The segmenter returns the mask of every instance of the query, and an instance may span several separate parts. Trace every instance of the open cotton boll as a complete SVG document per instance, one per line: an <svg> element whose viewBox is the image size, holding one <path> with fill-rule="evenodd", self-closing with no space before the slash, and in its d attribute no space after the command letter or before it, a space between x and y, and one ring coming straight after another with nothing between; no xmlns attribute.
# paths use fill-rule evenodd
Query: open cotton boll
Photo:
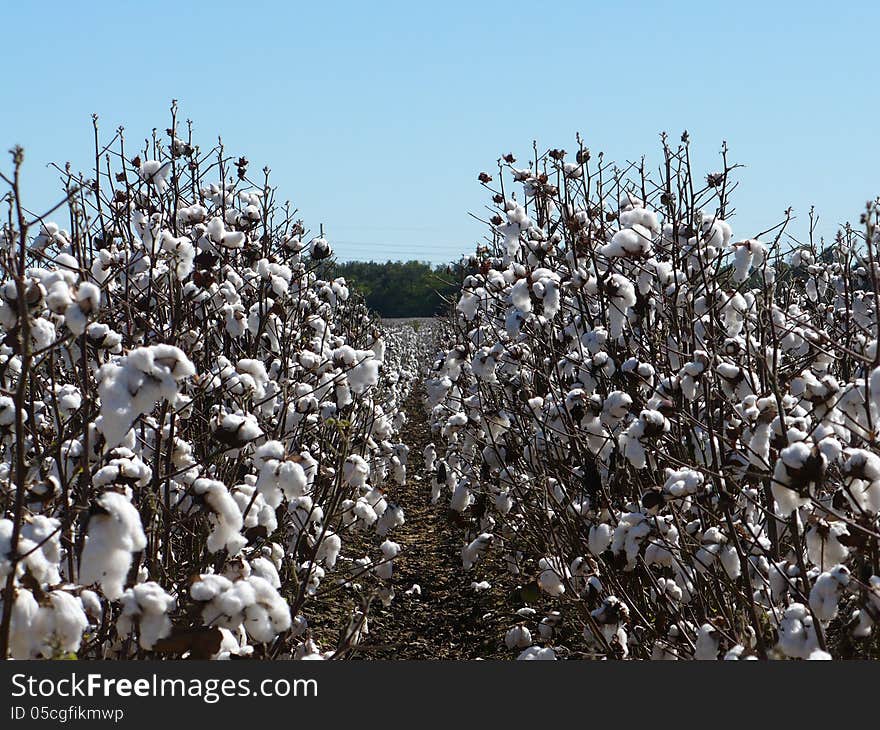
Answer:
<svg viewBox="0 0 880 730"><path fill-rule="evenodd" d="M268 557L260 556L252 560L250 564L252 569L252 574L268 581L276 590L282 587L281 579L278 570L273 562Z"/></svg>
<svg viewBox="0 0 880 730"><path fill-rule="evenodd" d="M810 592L809 599L810 607L817 618L821 621L831 621L837 614L838 604L843 590L850 582L850 571L844 565L837 565L829 571L821 573L816 580Z"/></svg>
<svg viewBox="0 0 880 730"><path fill-rule="evenodd" d="M316 237L309 243L312 258L316 260L321 260L329 258L333 253L331 246L325 238L321 237Z"/></svg>
<svg viewBox="0 0 880 730"><path fill-rule="evenodd" d="M604 285L609 305L608 311L609 327L608 336L613 340L617 340L623 334L623 326L627 319L630 310L637 302L634 285L625 277L620 274L613 274Z"/></svg>
<svg viewBox="0 0 880 730"><path fill-rule="evenodd" d="M813 565L824 571L844 562L849 557L849 549L840 542L840 538L849 538L849 532L845 523L838 521L828 522L820 520L808 527L805 536L808 558Z"/></svg>
<svg viewBox="0 0 880 730"><path fill-rule="evenodd" d="M714 661L718 659L719 645L719 641L720 637L715 627L707 623L701 626L698 633L695 645L694 659L703 661L707 660Z"/></svg>
<svg viewBox="0 0 880 730"><path fill-rule="evenodd" d="M880 458L874 453L864 449L849 448L845 450L846 460L842 467L842 472L849 483L847 494L848 498L855 502L858 508L873 514L880 512Z"/></svg>
<svg viewBox="0 0 880 730"><path fill-rule="evenodd" d="M529 280L524 278L517 281L510 290L510 300L513 306L517 308L520 312L527 313L531 312L533 308L529 286Z"/></svg>
<svg viewBox="0 0 880 730"><path fill-rule="evenodd" d="M751 239L734 244L734 281L738 283L744 283L748 278L753 266L759 266L763 263L766 251L765 245L756 239Z"/></svg>
<svg viewBox="0 0 880 730"><path fill-rule="evenodd" d="M98 583L107 599L116 600L122 596L124 582L131 566L133 552L142 551L147 545L139 513L126 496L116 492L106 492L97 499L89 519L87 533L80 566L80 583L84 585Z"/></svg>
<svg viewBox="0 0 880 730"><path fill-rule="evenodd" d="M172 626L171 621L167 614L175 604L175 599L158 584L153 581L137 585L126 590L121 599L122 611L117 622L117 631L121 637L130 635L137 625L140 646L147 650L152 650L158 640L169 636Z"/></svg>
<svg viewBox="0 0 880 730"><path fill-rule="evenodd" d="M390 540L386 540L379 546L383 556L383 561L374 567L374 571L378 577L384 580L391 580L393 571L393 560L399 553L401 548L399 544Z"/></svg>
<svg viewBox="0 0 880 730"><path fill-rule="evenodd" d="M461 514L473 503L474 499L469 488L470 484L469 479L465 478L458 481L453 491L450 503L450 509Z"/></svg>
<svg viewBox="0 0 880 730"><path fill-rule="evenodd" d="M278 507L284 499L291 500L296 499L304 495L307 487L307 480L305 472L300 464L291 460L280 461L273 459L268 459L261 468L256 485L257 491L263 496L267 504L274 508Z"/></svg>
<svg viewBox="0 0 880 730"><path fill-rule="evenodd" d="M351 510L352 514L356 521L358 526L362 526L367 527L373 525L378 519L378 515L366 499L362 497L353 503Z"/></svg>
<svg viewBox="0 0 880 730"><path fill-rule="evenodd" d="M302 580L306 586L306 591L307 595L312 596L316 595L321 582L325 576L326 572L322 567L311 561L307 561L300 566L299 571Z"/></svg>
<svg viewBox="0 0 880 730"><path fill-rule="evenodd" d="M138 170L141 180L153 186L160 193L164 193L168 186L167 177L171 170L171 161L162 162L158 160L144 160Z"/></svg>
<svg viewBox="0 0 880 730"><path fill-rule="evenodd" d="M198 478L193 484L193 491L204 498L205 502L211 511L209 518L213 528L207 539L207 549L212 553L225 548L231 558L236 555L247 544L247 540L240 532L243 526L242 514L237 504L223 482L205 478Z"/></svg>
<svg viewBox="0 0 880 730"><path fill-rule="evenodd" d="M61 582L58 566L62 559L61 536L61 521L57 518L40 515L33 515L22 525L18 550L19 554L24 556L22 562L32 576L39 582L43 584L55 585ZM2 554L4 550L3 537L4 530L0 526L0 563L2 563ZM5 572L0 564L0 575ZM8 537L6 546L8 550Z"/></svg>
<svg viewBox="0 0 880 730"><path fill-rule="evenodd" d="M336 565L342 545L342 541L339 535L333 532L328 531L321 540L315 555L315 560L322 563L328 570L332 570Z"/></svg>
<svg viewBox="0 0 880 730"><path fill-rule="evenodd" d="M472 541L466 545L462 550L462 562L465 570L470 570L477 561L482 557L493 541L494 537L491 533L482 533Z"/></svg>
<svg viewBox="0 0 880 730"><path fill-rule="evenodd" d="M464 291L456 306L456 310L462 314L469 321L474 319L478 310L480 303L479 297L472 292Z"/></svg>
<svg viewBox="0 0 880 730"><path fill-rule="evenodd" d="M565 585L563 581L563 576L568 576L568 571L567 567L560 567L555 564L553 559L545 557L538 560L538 565L539 573L537 578L537 582L540 589L552 596L561 596L565 591Z"/></svg>
<svg viewBox="0 0 880 730"><path fill-rule="evenodd" d="M264 435L255 416L250 413L230 413L219 410L212 419L210 423L212 434L221 444L232 449L238 449Z"/></svg>
<svg viewBox="0 0 880 730"><path fill-rule="evenodd" d="M190 588L190 594L193 600L204 603L202 618L206 625L217 625L234 631L243 625L249 637L258 642L268 642L291 626L291 618L289 606L268 581L256 575L252 575L233 582L223 576L204 574Z"/></svg>
<svg viewBox="0 0 880 730"><path fill-rule="evenodd" d="M381 537L385 536L389 532L395 528L401 526L405 523L405 517L403 508L398 505L389 504L387 509L381 514L376 525L376 534Z"/></svg>
<svg viewBox="0 0 880 730"><path fill-rule="evenodd" d="M30 591L19 589L13 607L11 619L10 648L12 659L67 658L79 650L83 633L89 625L80 599L63 590L50 591L38 603Z"/></svg>
<svg viewBox="0 0 880 730"><path fill-rule="evenodd" d="M379 381L379 370L382 362L370 351L357 351L357 363L347 374L348 383L352 392L358 395L362 394L369 388L377 385Z"/></svg>
<svg viewBox="0 0 880 730"><path fill-rule="evenodd" d="M800 603L792 603L784 612L778 628L779 641L776 648L787 656L793 658L805 659L809 658L812 652L818 649L818 641L812 617L806 607Z"/></svg>
<svg viewBox="0 0 880 730"><path fill-rule="evenodd" d="M547 647L531 646L523 651L517 656L517 660L556 660L557 658L555 651L551 648Z"/></svg>
<svg viewBox="0 0 880 730"><path fill-rule="evenodd" d="M30 590L20 589L16 591L10 619L10 641L9 645L10 655L13 659L24 660L37 657L42 649L40 638L32 629L33 624L40 610L39 605Z"/></svg>
<svg viewBox="0 0 880 730"><path fill-rule="evenodd" d="M366 461L359 455L351 455L346 460L343 466L343 479L345 483L354 488L361 488L365 486L370 475L370 468Z"/></svg>
<svg viewBox="0 0 880 730"><path fill-rule="evenodd" d="M777 515L788 516L795 510L810 502L810 488L824 473L826 462L825 456L816 451L809 442L798 441L780 451L780 457L775 466L771 489L776 505Z"/></svg>
<svg viewBox="0 0 880 730"><path fill-rule="evenodd" d="M593 555L598 556L607 550L611 544L614 533L614 528L609 524L604 522L590 527L588 542L590 551Z"/></svg>
<svg viewBox="0 0 880 730"><path fill-rule="evenodd" d="M137 418L150 412L161 399L175 400L179 391L178 382L195 374L195 368L183 351L171 345L156 345L134 349L129 354L102 366L96 375L100 400L100 417L96 424L106 440L105 448L109 450L122 442L134 422Z"/></svg>
<svg viewBox="0 0 880 730"><path fill-rule="evenodd" d="M528 628L524 625L520 624L509 629L505 636L505 644L508 649L522 649L531 646L532 642L532 635Z"/></svg>
<svg viewBox="0 0 880 730"><path fill-rule="evenodd" d="M624 228L614 233L610 241L599 249L603 255L612 258L631 257L629 258L648 257L651 253L653 237L652 231L637 223L629 228Z"/></svg>

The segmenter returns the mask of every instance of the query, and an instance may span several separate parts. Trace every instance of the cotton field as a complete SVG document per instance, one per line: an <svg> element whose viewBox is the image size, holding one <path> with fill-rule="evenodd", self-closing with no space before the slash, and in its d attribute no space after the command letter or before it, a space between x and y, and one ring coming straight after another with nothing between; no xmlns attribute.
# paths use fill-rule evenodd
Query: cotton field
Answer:
<svg viewBox="0 0 880 730"><path fill-rule="evenodd" d="M659 177L635 166L621 172L580 146L573 155L557 148L523 166L506 154L495 173L479 175L491 199L490 243L474 256L426 386L432 422L433 501L462 515L462 569L479 575L481 560L494 551L534 598L512 618L504 643L523 660L577 656L604 659L820 659L877 656L874 624L880 617L878 542L880 470L875 424L880 416L878 325L877 204L867 206L861 233L847 227L832 244L787 237L788 220L757 238L737 239L728 217L731 166L698 179L689 166L687 136L675 147L665 139Z"/></svg>
<svg viewBox="0 0 880 730"><path fill-rule="evenodd" d="M406 482L408 446L400 440L404 403L418 375L418 355L424 346L411 328L384 328L328 264L333 250L321 235L307 236L303 223L277 204L265 173L252 182L245 159L231 160L219 148L203 152L173 126L165 139L137 155L126 155L120 134L110 144L119 165L93 179L67 179L68 203L51 219L31 220L17 191L19 158L11 185L11 217L2 230L4 280L0 289L2 462L0 472L4 517L0 522L0 578L4 582L0 655L15 658L138 658L147 656L315 658L345 653L371 601L393 602L394 531L405 522L405 509L385 493ZM344 604L351 634L332 647L319 647L308 630L312 603Z"/></svg>
<svg viewBox="0 0 880 730"><path fill-rule="evenodd" d="M880 612L880 458L875 425L880 419L878 205L867 206L858 229L846 227L833 242L797 238L788 219L754 237L739 238L731 214L734 165L700 175L690 165L688 140L663 142L659 174L635 164L620 170L584 147L550 150L522 163L511 153L479 177L490 208L484 243L458 266L461 288L442 319L381 321L335 270L332 237L309 229L271 185L269 174L219 145L205 150L174 117L170 128L135 150L120 131L96 149L101 164L90 178L65 169L59 207L36 217L21 194L19 149L3 182L0 378L0 658L211 659L481 658L486 659L812 659L876 657Z"/></svg>

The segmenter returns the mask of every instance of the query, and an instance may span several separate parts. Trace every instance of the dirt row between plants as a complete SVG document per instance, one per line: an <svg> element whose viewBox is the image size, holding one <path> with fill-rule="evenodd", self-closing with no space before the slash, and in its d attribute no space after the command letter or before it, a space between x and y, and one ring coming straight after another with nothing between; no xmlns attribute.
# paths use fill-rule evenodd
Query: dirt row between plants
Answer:
<svg viewBox="0 0 880 730"><path fill-rule="evenodd" d="M397 596L388 609L376 602L371 610L369 630L357 652L364 658L435 659L509 658L511 654L504 646L504 634L515 618L511 602L502 599L517 587L516 581L506 572L497 556L492 554L471 571L463 572L461 558L464 534L461 527L454 524L445 506L450 496L446 491L438 505L430 505L430 475L424 471L423 450L431 440L430 426L424 404L424 388L421 381L414 389L405 407L408 419L403 429L402 441L410 446L407 485L390 493L389 498L405 508L406 523L394 532L393 539L403 547L394 564L393 582ZM492 585L492 590L476 591L471 584L486 580ZM420 592L405 593L415 584L419 586Z"/></svg>

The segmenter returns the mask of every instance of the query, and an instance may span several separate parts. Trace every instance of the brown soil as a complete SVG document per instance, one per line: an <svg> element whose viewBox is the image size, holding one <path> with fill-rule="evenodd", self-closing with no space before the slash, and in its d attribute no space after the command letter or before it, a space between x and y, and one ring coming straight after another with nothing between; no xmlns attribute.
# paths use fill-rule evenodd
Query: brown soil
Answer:
<svg viewBox="0 0 880 730"><path fill-rule="evenodd" d="M504 645L504 633L518 618L514 612L518 607L502 599L519 584L507 573L496 554L491 552L469 572L463 571L460 557L465 535L462 527L451 523L443 505L450 498L446 492L438 505L430 505L430 476L424 471L423 450L430 440L430 427L423 403L424 390L420 382L413 391L406 406L407 420L401 438L410 448L407 485L398 489L391 497L405 508L406 523L394 531L392 538L402 546L401 554L394 562L393 580L396 596L390 608L374 602L370 616L369 633L359 648L359 654L365 658L431 659L510 658L511 653ZM489 591L477 592L470 585L484 580L493 585ZM404 594L415 582L421 589L421 596Z"/></svg>

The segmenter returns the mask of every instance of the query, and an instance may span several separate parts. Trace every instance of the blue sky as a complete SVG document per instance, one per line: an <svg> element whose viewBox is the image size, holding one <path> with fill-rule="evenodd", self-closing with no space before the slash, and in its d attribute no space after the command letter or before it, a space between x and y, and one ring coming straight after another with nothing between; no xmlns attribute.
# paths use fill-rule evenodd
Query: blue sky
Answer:
<svg viewBox="0 0 880 730"><path fill-rule="evenodd" d="M248 156L254 169L269 164L282 199L290 198L313 230L322 222L341 259L420 259L441 262L473 249L484 229L467 214L481 212L486 198L475 177L506 151L525 156L535 138L541 147L574 148L574 134L580 131L589 147L614 159L657 158L660 131L690 131L698 171L716 170L721 140L727 140L734 160L746 164L736 196L735 235L744 237L774 225L790 204L799 217L791 231L806 234L808 206L815 204L826 236L845 220L857 221L866 199L880 194L874 10L868 2L828 3L788 2L674 3L505 2L382 3L286 2L153 2L8 2L0 12L6 32L0 50L4 70L0 146L23 145L26 150L26 196L34 209L56 202L59 186L47 163L71 161L75 169L88 169L91 152L91 113L97 113L106 134L122 123L131 144L168 125L170 99L178 98L182 117L194 120L198 142L208 148L220 133L229 152Z"/></svg>

